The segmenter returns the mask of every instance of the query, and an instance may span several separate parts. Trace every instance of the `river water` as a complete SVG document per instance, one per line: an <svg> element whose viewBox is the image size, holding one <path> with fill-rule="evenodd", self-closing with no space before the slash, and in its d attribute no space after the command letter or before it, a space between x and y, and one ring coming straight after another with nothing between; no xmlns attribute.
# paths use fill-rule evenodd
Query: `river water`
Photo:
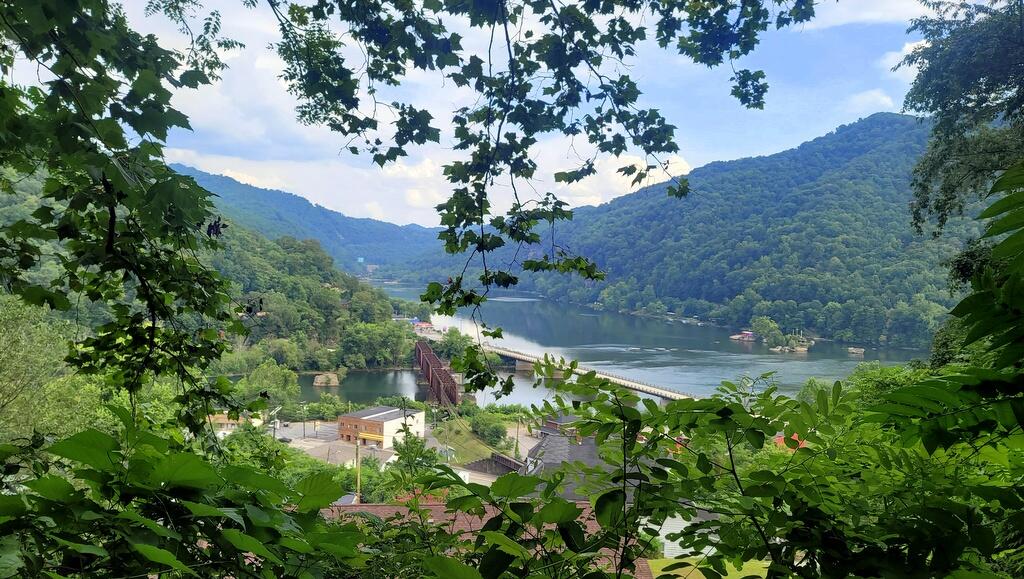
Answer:
<svg viewBox="0 0 1024 579"><path fill-rule="evenodd" d="M860 362L877 360L884 364L896 364L927 356L927 352L900 350L867 350L864 355L850 355L845 345L819 341L806 353L771 353L763 344L729 341L730 330L594 310L531 297L506 296L491 298L482 308L483 319L488 325L502 327L504 337L494 343L508 348L536 355L547 353L577 360L585 366L698 396L710 395L722 381L773 372L782 392L794 393L810 377L832 380L847 376ZM377 396L395 394L418 395L415 373L410 371L392 372L351 372L336 392L345 399L355 402L368 402ZM517 389L507 402L535 403L550 395L545 389L534 389L529 376L516 376ZM466 334L475 333L475 326L467 314L460 314L454 317L434 317L433 322L437 328L457 327ZM420 287L383 286L392 296L416 300ZM310 377L303 383L306 397L319 396L312 390ZM481 404L493 401L492 395L477 396Z"/></svg>

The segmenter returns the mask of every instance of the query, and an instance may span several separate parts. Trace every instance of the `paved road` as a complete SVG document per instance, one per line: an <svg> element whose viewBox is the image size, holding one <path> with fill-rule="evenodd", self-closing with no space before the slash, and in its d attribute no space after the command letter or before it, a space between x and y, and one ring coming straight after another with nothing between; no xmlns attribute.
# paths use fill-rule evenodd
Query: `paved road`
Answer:
<svg viewBox="0 0 1024 579"><path fill-rule="evenodd" d="M314 439L321 442L338 439L337 424L335 421L305 421L305 429L302 422L292 422L287 426L282 425L276 429L276 434L271 428L271 433L275 435L279 439L283 437L292 439L294 441L305 439Z"/></svg>
<svg viewBox="0 0 1024 579"><path fill-rule="evenodd" d="M525 424L521 424L518 429L519 451L520 458L525 458L530 450L541 441L538 437L530 433L528 428ZM508 435L514 439L516 436L516 427L514 424L508 427ZM514 447L512 453L514 456Z"/></svg>

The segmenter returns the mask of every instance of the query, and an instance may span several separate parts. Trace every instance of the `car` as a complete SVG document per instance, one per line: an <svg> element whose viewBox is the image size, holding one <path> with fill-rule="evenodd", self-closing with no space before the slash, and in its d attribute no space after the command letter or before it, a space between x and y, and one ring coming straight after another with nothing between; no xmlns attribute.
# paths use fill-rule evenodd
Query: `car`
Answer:
<svg viewBox="0 0 1024 579"><path fill-rule="evenodd" d="M282 436L278 438L279 441L284 443L288 443L292 442L292 439L291 438Z"/></svg>

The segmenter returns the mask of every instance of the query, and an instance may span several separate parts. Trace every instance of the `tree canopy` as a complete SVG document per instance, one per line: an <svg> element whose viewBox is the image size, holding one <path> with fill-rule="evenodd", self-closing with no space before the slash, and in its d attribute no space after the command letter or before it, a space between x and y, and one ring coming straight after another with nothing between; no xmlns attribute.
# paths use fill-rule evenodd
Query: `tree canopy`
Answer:
<svg viewBox="0 0 1024 579"><path fill-rule="evenodd" d="M204 372L228 347L219 330L242 331L251 303L229 312L231 289L198 255L229 231L211 212L207 193L163 165L160 148L168 128L187 121L169 106L169 86L205 83L223 67L216 51L236 46L219 38L215 14L194 31L186 25L192 0L163 0L149 3L192 31L190 51L174 53L131 31L118 7L101 0L17 0L0 4L4 51L0 61L0 163L15 172L2 182L9 191L21 174L43 179L42 208L0 229L0 273L7 288L27 302L66 310L78 296L107 306L110 315L76 343L68 362L127 395L129 404L110 404L111 427L91 427L54 442L39 433L0 444L0 575L9 576L458 577L624 577L634 574L654 535L674 516L691 522L671 537L694 558L667 566L668 571L697 563L704 577L721 577L748 561L764 561L769 576L1020 576L1024 521L1024 433L1022 265L1024 261L1024 160L1006 164L989 191L990 203L981 216L992 251L969 271L970 294L951 312L967 330L960 343L980 345L988 355L907 385L869 379L815 389L813 403L777 395L769 376L723 384L716 397L656 403L587 374L573 378L576 363L544 359L537 372L562 393L538 408L538 417L574 416L573 436L591 437L605 470L570 463L550 478L510 472L484 487L426 459L405 517L326 520L321 512L343 493L334 471L313 470L291 479L250 466L278 463L279 447L226 449L211 442L205 420L213 404L239 417L228 379L207 379ZM400 156L406 146L438 138L423 110L397 103L393 135L386 141L367 136L379 122L359 112L360 91L398 82L409 68L437 70L478 90L482 100L454 117L462 158L445 168L455 190L441 210L448 249L486 253L502 244L536 241L535 223L568 216L557 199L490 218L487 191L500 178L526 179L534 169L528 153L539 134L584 134L602 154L620 154L629 142L651 155L674 150L671 126L655 111L635 110L640 92L627 76L601 68L629 55L643 34L631 18L646 12L657 40L700 63L716 65L750 52L771 20L781 27L813 17L811 1L545 2L314 2L269 5L281 24L284 77L302 100L299 117L359 137L381 165ZM504 37L508 58L495 68L461 50L461 37L444 29L438 15L469 19L470 27ZM421 499L441 494L450 512L487 518L481 531L469 536L433 522ZM177 415L149 415L138 396L156 377L174 384ZM442 311L479 303L481 296L454 280L427 292ZM556 253L528 262L527 268L598 275L587 259ZM14 86L7 79L15 58L34 61L52 74L41 86ZM765 90L761 73L738 69L733 93L755 107ZM557 495L571 476L591 498L587 525L580 507ZM366 56L361 76L348 62L343 40L358 43ZM54 240L61 242L44 281L32 275ZM484 269L482 283L512 284L500 271ZM545 26L541 34L515 28L529 16ZM586 163L561 177L574 180L592 171ZM1020 86L1013 68L1001 68L1009 86ZM1015 100L1003 116L1016 119L1020 104ZM344 39L325 22L344 24Z"/></svg>
<svg viewBox="0 0 1024 579"><path fill-rule="evenodd" d="M1021 24L1022 6L1018 0L999 0L990 2L925 1L935 14L914 20L911 30L924 38L899 66L916 68L918 72L905 101L905 108L931 115L935 122L928 150L915 169L914 223L919 227L932 217L942 227L951 216L960 214L971 200L986 195L993 178L1016 161L1024 147L1024 119L1021 114L1022 91L1019 64L1024 58Z"/></svg>

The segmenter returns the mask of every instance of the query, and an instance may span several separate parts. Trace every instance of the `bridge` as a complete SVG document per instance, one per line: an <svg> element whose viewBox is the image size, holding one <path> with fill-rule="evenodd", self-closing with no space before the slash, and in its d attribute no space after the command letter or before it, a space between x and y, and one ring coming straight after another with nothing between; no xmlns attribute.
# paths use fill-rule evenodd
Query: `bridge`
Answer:
<svg viewBox="0 0 1024 579"><path fill-rule="evenodd" d="M599 378L631 390L647 394L668 400L675 400L695 398L691 395L629 378L582 366L578 366L575 371L578 376L592 372ZM532 365L543 360L543 356L538 356L492 345L485 342L482 346L485 351L507 358Z"/></svg>
<svg viewBox="0 0 1024 579"><path fill-rule="evenodd" d="M432 399L442 404L456 406L460 403L460 389L451 372L433 351L428 342L421 340L416 342L415 349L415 358L421 373L428 384L429 391Z"/></svg>

